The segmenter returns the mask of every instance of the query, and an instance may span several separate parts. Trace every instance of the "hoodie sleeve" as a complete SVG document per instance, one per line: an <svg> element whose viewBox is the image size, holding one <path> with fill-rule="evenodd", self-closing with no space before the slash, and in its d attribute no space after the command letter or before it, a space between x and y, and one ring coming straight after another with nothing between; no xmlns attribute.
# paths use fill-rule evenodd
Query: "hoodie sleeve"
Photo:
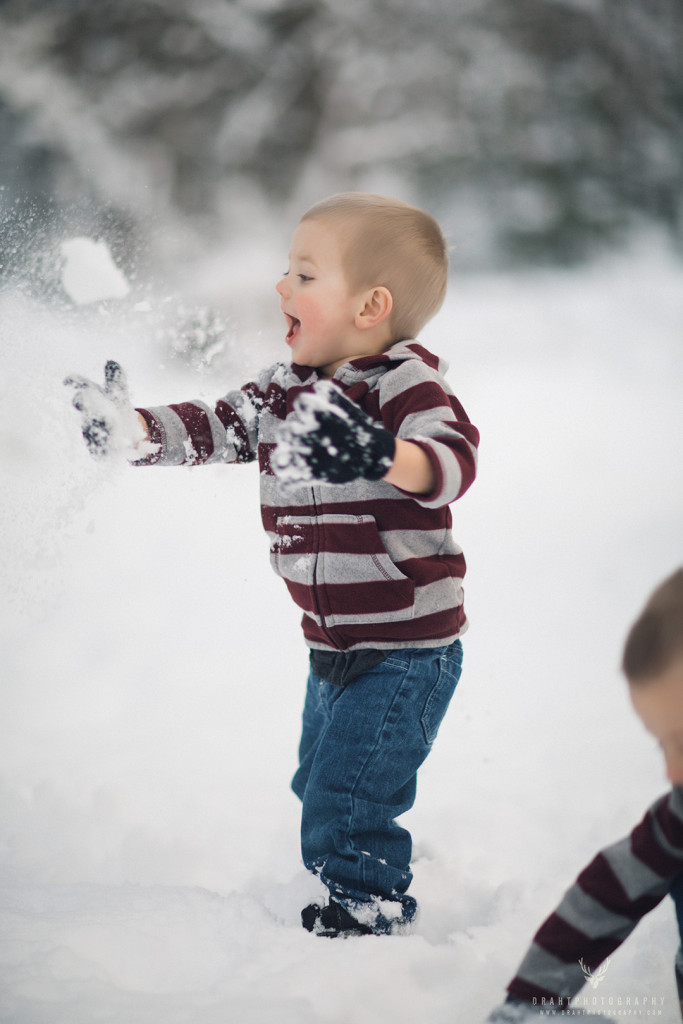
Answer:
<svg viewBox="0 0 683 1024"><path fill-rule="evenodd" d="M411 495L420 505L429 508L437 508L448 504L463 495L472 483L476 475L479 432L470 422L465 411L445 380L436 370L417 360L407 360L380 380L380 411L383 423L396 437L419 445L428 455L435 474L435 486L431 493L419 496Z"/></svg>
<svg viewBox="0 0 683 1024"><path fill-rule="evenodd" d="M236 463L250 462L256 459L260 416L269 385L280 368L279 364L262 372L258 379L226 394L212 407L200 400L196 400L163 406L140 408L136 410L145 419L154 451L150 455L132 463L137 466L155 465L170 466L209 464L217 462Z"/></svg>
<svg viewBox="0 0 683 1024"><path fill-rule="evenodd" d="M508 989L510 999L527 1001L574 996L588 979L595 976L600 965L631 933L643 916L657 906L669 891L673 881L683 870L683 790L675 789L656 802L629 836L600 852L583 871L555 910L541 926Z"/></svg>

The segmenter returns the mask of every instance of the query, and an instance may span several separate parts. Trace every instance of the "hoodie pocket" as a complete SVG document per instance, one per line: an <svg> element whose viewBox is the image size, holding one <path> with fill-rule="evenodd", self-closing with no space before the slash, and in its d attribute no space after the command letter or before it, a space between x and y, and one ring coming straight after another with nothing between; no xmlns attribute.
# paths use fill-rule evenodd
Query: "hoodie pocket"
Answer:
<svg viewBox="0 0 683 1024"><path fill-rule="evenodd" d="M392 561L383 544L374 517L368 514L350 515L329 513L320 517L317 522L319 543L314 583L316 587L320 611L329 625L353 624L398 621L411 618L414 611L415 588L413 581L404 575Z"/></svg>
<svg viewBox="0 0 683 1024"><path fill-rule="evenodd" d="M384 547L374 517L370 515L325 513L318 516L278 516L271 540L271 563L276 573L284 579L295 603L322 625L367 624L409 619L414 615L415 584L397 568Z"/></svg>

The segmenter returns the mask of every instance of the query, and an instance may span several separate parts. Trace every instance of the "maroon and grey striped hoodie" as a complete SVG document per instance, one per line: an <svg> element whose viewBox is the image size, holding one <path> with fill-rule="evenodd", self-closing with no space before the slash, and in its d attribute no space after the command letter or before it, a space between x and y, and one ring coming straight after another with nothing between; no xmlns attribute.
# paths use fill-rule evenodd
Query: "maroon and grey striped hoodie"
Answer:
<svg viewBox="0 0 683 1024"><path fill-rule="evenodd" d="M655 802L629 836L600 852L583 871L555 910L541 926L508 989L509 999L542 1004L563 1005L561 1001L571 999L590 978L596 976L597 968L630 934L644 915L657 906L669 891L673 880L683 872L683 790L675 786L672 791Z"/></svg>
<svg viewBox="0 0 683 1024"><path fill-rule="evenodd" d="M404 340L380 355L357 358L339 367L332 380L377 423L382 423L394 436L416 442L431 459L436 481L432 494L413 496L382 480L283 488L269 464L277 441L279 425L291 411L294 400L320 379L316 369L279 363L262 372L258 379L221 398L213 409L201 401L138 410L145 419L158 452L137 464L182 465L259 461L262 521L271 541L270 561L302 611L305 641L311 648L340 650L437 646L450 643L466 629L462 583L466 568L461 548L452 540L450 503L463 494L474 480L479 435L443 377L447 365L416 342Z"/></svg>

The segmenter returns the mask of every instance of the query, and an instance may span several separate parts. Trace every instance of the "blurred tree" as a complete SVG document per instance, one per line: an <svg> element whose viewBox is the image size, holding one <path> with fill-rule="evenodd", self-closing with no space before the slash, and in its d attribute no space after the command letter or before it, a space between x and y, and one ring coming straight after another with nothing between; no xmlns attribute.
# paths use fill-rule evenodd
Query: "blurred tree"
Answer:
<svg viewBox="0 0 683 1024"><path fill-rule="evenodd" d="M683 6L679 0L327 0L101 0L5 0L0 3L0 179L6 206L21 192L47 217L46 193L54 209L87 208L94 222L120 223L122 238L129 240L136 224L151 216L163 221L182 215L215 232L228 230L247 196L258 193L272 210L331 191L394 182L458 228L457 258L463 263L581 259L598 242L617 240L639 218L655 219L679 239L683 233Z"/></svg>

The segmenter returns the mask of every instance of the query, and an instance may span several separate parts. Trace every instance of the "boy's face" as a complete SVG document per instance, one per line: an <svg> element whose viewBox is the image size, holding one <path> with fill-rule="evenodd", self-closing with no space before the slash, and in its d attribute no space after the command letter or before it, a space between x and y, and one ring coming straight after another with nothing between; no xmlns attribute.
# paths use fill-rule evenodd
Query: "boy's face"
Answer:
<svg viewBox="0 0 683 1024"><path fill-rule="evenodd" d="M289 258L289 270L276 286L288 327L286 338L294 363L318 368L323 376L332 376L337 368L350 359L382 351L385 345L371 342L368 334L357 326L357 318L365 303L365 291L351 292L343 267L341 240L333 225L325 221L312 219L301 222L294 233Z"/></svg>
<svg viewBox="0 0 683 1024"><path fill-rule="evenodd" d="M666 670L653 678L629 687L631 699L634 707L646 728L658 741L664 755L668 779L675 785L683 786L683 656L679 656Z"/></svg>

